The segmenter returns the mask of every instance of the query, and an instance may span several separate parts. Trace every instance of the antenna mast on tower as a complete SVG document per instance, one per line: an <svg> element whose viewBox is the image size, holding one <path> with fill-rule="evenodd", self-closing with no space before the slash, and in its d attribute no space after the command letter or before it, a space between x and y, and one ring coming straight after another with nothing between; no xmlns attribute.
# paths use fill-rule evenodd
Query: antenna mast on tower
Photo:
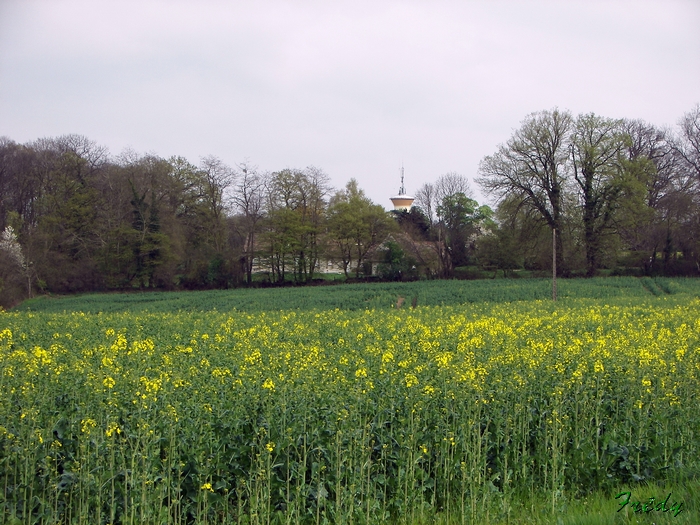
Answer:
<svg viewBox="0 0 700 525"><path fill-rule="evenodd" d="M402 162L401 171L401 184L398 195L391 198L391 200L394 206L394 210L408 212L410 209L414 200L414 197L407 195L404 184L404 168Z"/></svg>

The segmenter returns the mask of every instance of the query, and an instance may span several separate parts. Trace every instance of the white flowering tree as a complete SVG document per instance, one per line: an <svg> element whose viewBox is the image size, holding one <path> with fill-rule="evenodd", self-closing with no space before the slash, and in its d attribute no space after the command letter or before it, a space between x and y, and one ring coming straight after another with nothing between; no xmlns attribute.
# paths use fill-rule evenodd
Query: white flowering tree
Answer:
<svg viewBox="0 0 700 525"><path fill-rule="evenodd" d="M14 261L27 281L27 292L29 297L31 297L31 281L30 264L22 252L22 248L12 227L8 225L0 236L0 251L5 253L9 256L10 260Z"/></svg>

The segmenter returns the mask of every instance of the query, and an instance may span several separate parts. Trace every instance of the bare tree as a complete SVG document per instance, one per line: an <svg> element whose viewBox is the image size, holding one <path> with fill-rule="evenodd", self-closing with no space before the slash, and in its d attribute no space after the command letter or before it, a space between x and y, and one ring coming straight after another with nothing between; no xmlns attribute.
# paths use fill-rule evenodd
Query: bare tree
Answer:
<svg viewBox="0 0 700 525"><path fill-rule="evenodd" d="M435 187L434 183L425 183L417 190L413 204L422 211L431 224L435 221L436 216L435 191Z"/></svg>
<svg viewBox="0 0 700 525"><path fill-rule="evenodd" d="M235 210L242 215L243 221L244 252L243 256L247 283L252 284L252 274L255 251L256 235L259 229L259 224L263 216L264 192L264 181L256 166L252 165L246 160L238 165L234 173L234 189L232 200Z"/></svg>
<svg viewBox="0 0 700 525"><path fill-rule="evenodd" d="M455 172L451 172L441 175L434 183L426 183L418 189L414 203L424 214L429 221L431 233L431 244L439 262L439 272L446 276L451 275L453 268L452 260L446 238L445 224L440 215L440 210L445 208L446 201L458 198L470 199L473 195L468 178Z"/></svg>
<svg viewBox="0 0 700 525"><path fill-rule="evenodd" d="M688 170L700 181L700 103L697 106L683 116L679 123L680 129L680 136L672 142L674 150L680 157Z"/></svg>
<svg viewBox="0 0 700 525"><path fill-rule="evenodd" d="M432 224L437 220L437 208L442 205L443 201L446 197L451 197L459 193L464 194L467 198L472 198L473 194L467 177L455 172L450 172L440 176L434 183L425 183L416 193L414 204L420 208Z"/></svg>
<svg viewBox="0 0 700 525"><path fill-rule="evenodd" d="M231 168L222 162L219 158L210 155L201 159L200 167L203 183L202 194L210 215L212 243L214 250L217 254L222 254L224 249L225 240L224 229L224 223L226 207L226 195L227 189L233 184L233 172Z"/></svg>
<svg viewBox="0 0 700 525"><path fill-rule="evenodd" d="M455 172L450 172L439 177L435 182L435 189L436 199L440 204L445 197L450 197L460 193L469 198L473 198L473 193L469 183L468 178Z"/></svg>
<svg viewBox="0 0 700 525"><path fill-rule="evenodd" d="M311 280L318 266L321 253L325 249L322 245L322 232L324 227L326 216L327 198L332 190L330 183L330 177L320 168L313 166L309 166L304 171L306 183L308 187L306 192L307 198L307 205L306 214L308 221L309 227L307 231L307 251L306 262L307 260L306 276L307 280Z"/></svg>
<svg viewBox="0 0 700 525"><path fill-rule="evenodd" d="M507 197L514 197L519 201L519 205L537 210L538 214L550 227L561 232L557 237L557 268L561 271L564 267L562 259L562 235L564 194L566 190L566 166L569 154L567 141L572 125L572 118L569 112L556 109L530 114L507 143L499 147L496 153L483 159L479 167L480 176L477 181L484 190L502 200Z"/></svg>

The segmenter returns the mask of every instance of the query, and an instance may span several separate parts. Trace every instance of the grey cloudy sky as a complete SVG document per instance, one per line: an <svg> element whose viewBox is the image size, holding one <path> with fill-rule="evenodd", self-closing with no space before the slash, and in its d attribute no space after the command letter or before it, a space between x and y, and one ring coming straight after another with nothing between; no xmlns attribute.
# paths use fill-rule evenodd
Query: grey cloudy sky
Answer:
<svg viewBox="0 0 700 525"><path fill-rule="evenodd" d="M374 201L390 208L389 198L398 191L400 165L404 163L408 193L449 171L475 178L480 160L506 141L528 113L556 107L578 113L592 112L608 117L639 118L660 126L672 126L700 100L700 3L696 0L618 0L346 1L306 1L0 0L0 133L20 143L71 133L84 135L118 154L126 147L163 156L182 155L194 162L211 153L232 166L246 159L264 171L313 165L324 169L339 189L353 176Z"/></svg>

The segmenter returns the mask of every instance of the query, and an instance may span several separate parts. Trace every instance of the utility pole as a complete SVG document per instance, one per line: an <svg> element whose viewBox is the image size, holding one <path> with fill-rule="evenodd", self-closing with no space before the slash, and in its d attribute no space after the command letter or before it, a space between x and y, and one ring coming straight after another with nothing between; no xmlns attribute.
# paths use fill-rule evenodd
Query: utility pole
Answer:
<svg viewBox="0 0 700 525"><path fill-rule="evenodd" d="M556 265L556 230L554 227L552 231L553 232L552 243L553 252L552 259L552 300L555 301L557 300L557 287L556 274L557 270Z"/></svg>

